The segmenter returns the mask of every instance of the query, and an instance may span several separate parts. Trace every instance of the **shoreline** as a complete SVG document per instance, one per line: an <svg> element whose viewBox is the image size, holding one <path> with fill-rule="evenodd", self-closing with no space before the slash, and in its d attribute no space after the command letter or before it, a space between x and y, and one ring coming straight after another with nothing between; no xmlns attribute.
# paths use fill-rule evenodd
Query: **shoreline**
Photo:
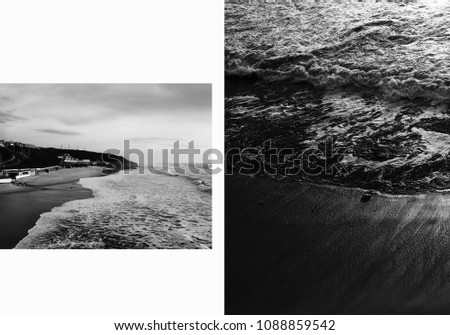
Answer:
<svg viewBox="0 0 450 335"><path fill-rule="evenodd" d="M450 309L450 283L444 279L450 272L450 262L447 256L450 251L450 228L447 223L450 219L450 195L441 193L401 196L372 194L368 201L363 201L364 190L343 187L301 183L281 183L260 178L251 178L240 176L226 176L225 181L225 245L225 290L226 314L410 314L447 313Z"/></svg>
<svg viewBox="0 0 450 335"><path fill-rule="evenodd" d="M70 201L89 198L93 196L92 190L83 187L79 182L80 178L98 177L103 176L101 167L90 167L88 168L82 168L62 169L45 174L29 177L21 181L27 186L4 185L0 185L0 213L2 217L2 222L0 225L0 249L12 249L24 238L28 235L28 231L32 229L43 213L51 211L52 209Z"/></svg>
<svg viewBox="0 0 450 335"><path fill-rule="evenodd" d="M238 148L242 153L241 159L228 168L235 174L242 167L246 173L284 182L308 182L364 189L389 194L417 194L450 191L450 177L448 173L450 165L446 143L450 143L450 135L435 125L446 124L448 118L443 104L428 108L422 99L392 101L382 99L372 90L365 89L364 94L351 87L323 90L314 89L308 84L266 85L251 80L235 81L227 81L225 116L226 122L226 146L228 150ZM291 157L299 157L311 150L319 150L315 162L322 172L310 174L302 169L303 165ZM285 150L293 152L293 156L270 162L270 171L266 170L262 156L268 154L269 150L280 153ZM421 108L424 115L420 118L405 111ZM253 156L246 148L261 148L258 155ZM371 129L374 141L360 129ZM365 119L350 124L346 117ZM411 129L409 121L397 121L401 118L417 121ZM296 100L294 92L300 92L306 96ZM288 107L279 104L277 99L286 99ZM415 155L416 149L426 145L422 153ZM324 156L327 150L334 153L328 159ZM328 98L326 105L315 100ZM387 134L396 140L383 141ZM371 115L371 110L378 110L381 115ZM331 112L325 109L330 103L334 106ZM329 174L323 167L332 167ZM385 121L394 116L397 120ZM404 147L404 143L408 143L408 151ZM291 169L292 173L286 173L285 169ZM268 148L263 145L270 140ZM319 114L322 121L316 121ZM354 138L349 143L346 138ZM342 130L335 130L342 126Z"/></svg>
<svg viewBox="0 0 450 335"><path fill-rule="evenodd" d="M440 12L437 6L416 8L385 3L372 8L339 6L317 6L308 10L294 6L274 5L269 6L232 4L225 7L225 148L240 149L242 153L237 165L248 171L267 173L284 180L322 182L377 190L394 194L412 194L437 191L450 188L450 141L448 105L450 88L447 73L435 64L438 54L441 58L448 41L442 38L442 25L427 19ZM402 34L412 27L418 28L413 37ZM276 151L268 171L260 171ZM321 19L329 23L328 30L316 25ZM428 53L429 48L437 51L432 54Z"/></svg>
<svg viewBox="0 0 450 335"><path fill-rule="evenodd" d="M234 177L237 176L241 176L245 178L254 178L287 185L292 184L297 184L314 185L326 188L339 188L351 190L358 190L365 194L375 194L386 197L418 197L436 194L450 194L450 184L445 187L439 188L418 188L410 187L404 190L396 191L392 189L371 187L367 185L362 185L358 183L353 184L349 183L341 183L331 179L290 179L284 180L275 178L265 174L251 175L240 174L238 170L232 173L234 174L228 174L227 177L230 176Z"/></svg>

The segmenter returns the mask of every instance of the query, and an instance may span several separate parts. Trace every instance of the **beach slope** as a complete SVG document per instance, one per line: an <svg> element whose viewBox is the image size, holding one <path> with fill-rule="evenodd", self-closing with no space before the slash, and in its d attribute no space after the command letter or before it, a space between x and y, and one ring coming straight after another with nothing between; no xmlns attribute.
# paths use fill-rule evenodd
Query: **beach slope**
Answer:
<svg viewBox="0 0 450 335"><path fill-rule="evenodd" d="M225 231L226 235L225 262L225 288L226 314L407 314L448 313L450 309L450 230L448 224L450 217L450 194L440 193L417 195L381 195L354 188L315 185L306 183L280 183L261 178L252 178L240 176L226 176Z"/></svg>
<svg viewBox="0 0 450 335"><path fill-rule="evenodd" d="M17 186L13 184L0 185L0 214L2 218L0 225L0 248L7 249L13 248L18 242L28 234L28 230L32 228L42 213L50 211L54 207L59 206L69 201L87 198L92 196L91 190L82 187L78 182L80 178L86 178L90 177L101 176L102 167L88 167L84 168L62 169L25 178L20 181L23 186Z"/></svg>

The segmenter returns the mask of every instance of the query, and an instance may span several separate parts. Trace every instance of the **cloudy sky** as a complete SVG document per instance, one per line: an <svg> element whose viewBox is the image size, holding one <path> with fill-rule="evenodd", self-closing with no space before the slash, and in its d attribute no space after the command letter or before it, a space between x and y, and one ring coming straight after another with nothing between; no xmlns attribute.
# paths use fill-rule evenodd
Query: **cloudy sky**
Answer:
<svg viewBox="0 0 450 335"><path fill-rule="evenodd" d="M157 152L163 148L172 148L174 141L179 140L181 147L186 147L188 142L194 140L197 147L203 150L211 147L211 85L207 84L0 84L0 139L12 140L47 147L77 148L100 152L112 148L123 150L123 141L129 138L132 148L153 149ZM155 157L155 161L161 160Z"/></svg>

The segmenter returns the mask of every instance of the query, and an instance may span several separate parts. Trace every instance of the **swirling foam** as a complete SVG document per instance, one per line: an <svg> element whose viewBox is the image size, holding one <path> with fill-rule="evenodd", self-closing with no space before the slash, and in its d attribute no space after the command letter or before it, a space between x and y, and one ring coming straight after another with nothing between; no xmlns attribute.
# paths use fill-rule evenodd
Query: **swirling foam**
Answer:
<svg viewBox="0 0 450 335"><path fill-rule="evenodd" d="M211 195L206 192L201 192L185 178L174 178L161 174L150 174L140 175L135 171L128 175L118 174L105 177L81 179L81 184L85 187L92 189L94 194L93 198L69 202L55 208L50 212L42 214L35 227L30 230L28 235L15 248L182 248L211 248Z"/></svg>
<svg viewBox="0 0 450 335"><path fill-rule="evenodd" d="M269 4L226 4L226 25L225 69L228 76L253 77L270 82L307 82L317 87L331 89L350 85L362 88L367 87L377 89L390 99L421 97L434 103L448 102L450 98L450 5L440 6L399 5L395 3L383 3L359 5L347 4L335 5L329 4Z"/></svg>

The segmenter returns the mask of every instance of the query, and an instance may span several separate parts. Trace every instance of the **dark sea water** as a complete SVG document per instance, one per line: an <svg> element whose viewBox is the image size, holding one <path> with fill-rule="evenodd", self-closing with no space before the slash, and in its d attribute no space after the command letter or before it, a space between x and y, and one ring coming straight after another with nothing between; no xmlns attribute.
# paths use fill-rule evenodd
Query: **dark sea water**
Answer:
<svg viewBox="0 0 450 335"><path fill-rule="evenodd" d="M346 169L330 175L308 176L301 173L291 177L280 171L274 178L280 180L306 180L375 189L391 193L414 193L431 190L444 190L450 188L450 114L447 109L450 98L450 5L445 1L385 2L328 2L312 3L300 1L286 4L272 3L226 4L225 25L226 117L226 148L245 147L262 148L265 141L270 140L279 149L292 147L294 154L279 163L279 167L288 166L306 150L321 149L326 141L332 142L334 150L342 153L339 162ZM319 155L316 160L326 160Z"/></svg>
<svg viewBox="0 0 450 335"><path fill-rule="evenodd" d="M92 190L94 197L87 199L68 202L50 212L42 214L35 226L15 248L92 248L96 249L111 248L119 249L151 248L178 249L211 248L211 176L207 174L196 176L185 176L174 173L151 173L139 174L137 170L132 170L128 176L122 173L103 177L81 179L81 185Z"/></svg>
<svg viewBox="0 0 450 335"><path fill-rule="evenodd" d="M246 4L310 4L322 4L326 3L343 4L351 3L354 4L362 4L385 3L410 4L438 5L445 4L446 0L225 0L225 3Z"/></svg>

